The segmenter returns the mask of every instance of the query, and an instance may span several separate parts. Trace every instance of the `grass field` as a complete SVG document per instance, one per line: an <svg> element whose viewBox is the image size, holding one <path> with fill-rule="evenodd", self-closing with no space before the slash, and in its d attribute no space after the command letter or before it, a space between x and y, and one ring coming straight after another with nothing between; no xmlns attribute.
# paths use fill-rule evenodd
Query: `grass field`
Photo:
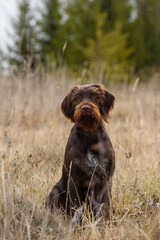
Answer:
<svg viewBox="0 0 160 240"><path fill-rule="evenodd" d="M70 219L57 212L50 215L44 208L44 204L46 196L59 178L61 174L65 146L72 124L62 116L60 109L60 105L69 88L74 85L76 81L72 82L65 78L66 75L50 77L40 80L36 74L28 74L27 77L20 77L0 78L0 188L0 239L30 240L35 239L47 240L54 239L87 239L124 240L151 239L156 240L160 239L160 85L157 83L160 77L154 76L149 83L143 84L119 85L107 89L116 96L117 100L115 107L111 114L110 123L105 125L113 144L116 154L116 168L113 180L112 204L110 224L105 226L102 232L99 228L96 221L91 221L87 218L82 227L75 232L69 229Z"/></svg>

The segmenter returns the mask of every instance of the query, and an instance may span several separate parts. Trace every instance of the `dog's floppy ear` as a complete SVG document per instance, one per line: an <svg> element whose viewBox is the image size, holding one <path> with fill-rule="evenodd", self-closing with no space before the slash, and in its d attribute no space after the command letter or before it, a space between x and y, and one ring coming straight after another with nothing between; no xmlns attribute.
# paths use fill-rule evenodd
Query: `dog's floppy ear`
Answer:
<svg viewBox="0 0 160 240"><path fill-rule="evenodd" d="M72 98L75 93L77 92L78 88L76 85L75 87L73 87L66 97L64 99L61 105L61 110L62 112L65 116L66 117L72 121L74 121L73 117L74 115L74 106Z"/></svg>
<svg viewBox="0 0 160 240"><path fill-rule="evenodd" d="M72 121L73 121L73 114L74 114L72 105L70 100L70 96L68 94L64 99L61 105L61 110L62 112L65 116L66 117Z"/></svg>
<svg viewBox="0 0 160 240"><path fill-rule="evenodd" d="M107 122L108 122L109 116L109 112L113 109L115 101L115 98L112 94L105 90L104 103L103 108L102 112L103 110L103 119Z"/></svg>

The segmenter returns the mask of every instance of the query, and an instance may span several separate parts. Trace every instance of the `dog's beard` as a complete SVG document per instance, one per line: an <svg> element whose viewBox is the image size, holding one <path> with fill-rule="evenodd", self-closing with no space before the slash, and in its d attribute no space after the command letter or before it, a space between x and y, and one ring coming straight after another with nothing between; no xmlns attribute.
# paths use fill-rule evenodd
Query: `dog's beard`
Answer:
<svg viewBox="0 0 160 240"><path fill-rule="evenodd" d="M74 119L75 123L76 123L84 129L84 131L91 132L95 132L97 131L99 126L100 126L102 121L100 112L98 108L99 107L94 108L94 110L92 110L89 112L85 112L81 111L81 107L77 107L74 114Z"/></svg>

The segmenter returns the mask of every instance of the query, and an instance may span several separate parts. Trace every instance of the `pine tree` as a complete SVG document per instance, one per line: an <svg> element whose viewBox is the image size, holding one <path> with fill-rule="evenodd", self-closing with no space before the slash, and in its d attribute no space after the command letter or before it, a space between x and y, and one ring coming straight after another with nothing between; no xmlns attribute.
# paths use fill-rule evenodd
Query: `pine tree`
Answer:
<svg viewBox="0 0 160 240"><path fill-rule="evenodd" d="M36 61L35 55L36 57L36 40L35 29L33 25L33 18L30 6L28 0L23 0L19 3L18 10L18 16L16 20L15 22L14 20L13 26L14 30L13 45L9 46L8 48L10 53L9 57L9 61L11 65L14 64L18 66L20 68L22 68L25 62L30 63L30 67L34 69Z"/></svg>
<svg viewBox="0 0 160 240"><path fill-rule="evenodd" d="M42 13L42 18L40 22L39 23L40 32L39 41L40 53L41 59L43 63L50 63L48 64L55 62L60 63L61 51L64 43L63 38L63 34L61 31L61 17L62 19L60 12L61 5L59 1L57 0L45 0L44 5L44 10Z"/></svg>
<svg viewBox="0 0 160 240"><path fill-rule="evenodd" d="M90 67L94 73L99 72L105 73L106 71L108 75L110 72L115 73L127 71L129 66L129 63L128 59L132 51L132 49L131 48L127 48L127 39L128 35L122 33L122 28L121 23L116 22L114 29L106 33L103 29L106 19L106 14L101 12L98 12L95 19L96 29L96 35L95 39L88 39L87 42L87 47L81 47L81 49L85 57L89 62L90 63Z"/></svg>
<svg viewBox="0 0 160 240"><path fill-rule="evenodd" d="M64 37L68 42L68 46L66 50L65 59L68 64L73 68L82 66L85 60L84 56L80 49L80 46L86 46L87 42L86 42L88 38L93 38L95 34L95 27L94 20L93 20L97 5L100 4L96 1L84 0L69 0L65 12L67 19L65 23L63 28L64 32Z"/></svg>
<svg viewBox="0 0 160 240"><path fill-rule="evenodd" d="M124 27L125 24L129 23L129 20L131 12L131 7L128 0L116 1L118 0L98 0L100 1L95 0L89 1L91 0L69 0L66 10L67 20L64 27L65 34L65 38L68 39L68 47L66 55L67 64L68 62L71 66L76 65L81 66L86 60L80 46L87 47L87 39L95 39L96 35L95 33L97 28L95 20L95 15L100 11L105 14L107 14L107 18L104 19L103 27L103 33L106 33L114 28L116 21L120 22L122 27L122 32L127 32L127 26Z"/></svg>
<svg viewBox="0 0 160 240"><path fill-rule="evenodd" d="M135 19L132 24L130 30L129 28L130 34L130 42L134 47L135 51L133 52L133 56L132 56L135 62L136 68L138 70L145 69L143 68L154 66L159 66L160 64L160 40L159 42L160 36L160 4L159 0L136 0L135 3L135 11L136 15Z"/></svg>

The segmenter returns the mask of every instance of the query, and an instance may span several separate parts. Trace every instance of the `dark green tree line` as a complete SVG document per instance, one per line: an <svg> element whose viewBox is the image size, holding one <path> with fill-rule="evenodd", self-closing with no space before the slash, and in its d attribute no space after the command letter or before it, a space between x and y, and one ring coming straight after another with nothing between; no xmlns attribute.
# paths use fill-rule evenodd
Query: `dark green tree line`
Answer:
<svg viewBox="0 0 160 240"><path fill-rule="evenodd" d="M38 42L37 44L39 45L40 55L42 63L46 64L54 62L58 62L60 61L63 37L62 38L63 33L61 30L61 23L62 17L60 12L61 6L60 2L57 0L46 0L42 3L44 4L44 8L41 13L42 15L41 20L36 24L38 24L39 32Z"/></svg>
<svg viewBox="0 0 160 240"><path fill-rule="evenodd" d="M14 40L13 45L9 47L9 61L11 65L17 65L18 67L22 67L22 66L25 62L30 63L31 68L34 67L35 63L36 55L37 51L36 47L37 47L36 41L37 43L35 28L34 23L35 25L34 17L31 10L29 2L27 0L23 0L19 3L18 8L18 15L17 19L13 22L14 34L13 38Z"/></svg>
<svg viewBox="0 0 160 240"><path fill-rule="evenodd" d="M46 0L43 2L44 6L41 12L41 20L37 21L35 26L32 25L35 18L28 0L22 0L19 5L19 15L13 27L15 31L14 45L10 49L10 63L20 65L24 60L26 61L37 53L41 61L42 65L48 65L54 62L59 66L62 61L62 49L65 42L67 42L67 47L65 51L63 62L71 68L76 69L88 65L94 65L94 62L99 62L100 65L106 66L105 72L109 69L123 69L128 72L131 67L136 70L140 70L147 67L154 66L158 68L160 65L160 11L160 5L159 0L133 0L135 1L125 0L120 1L114 0L70 0L66 1L54 0Z"/></svg>

